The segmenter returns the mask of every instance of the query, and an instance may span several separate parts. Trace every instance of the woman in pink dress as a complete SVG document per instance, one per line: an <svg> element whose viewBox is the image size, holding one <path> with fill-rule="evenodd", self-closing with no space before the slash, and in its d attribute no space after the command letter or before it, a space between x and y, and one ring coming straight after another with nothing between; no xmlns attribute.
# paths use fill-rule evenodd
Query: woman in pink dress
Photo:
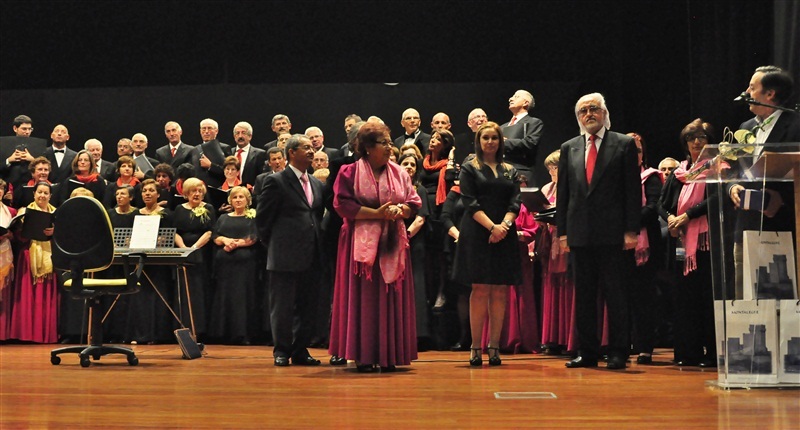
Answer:
<svg viewBox="0 0 800 430"><path fill-rule="evenodd" d="M334 208L344 221L340 235L333 303L329 354L355 361L360 372L371 372L378 366L385 370L392 370L398 365L407 365L417 357L417 342L415 325L415 296L407 233L403 220L409 218L422 204L408 174L399 166L389 161L392 145L388 127L381 124L367 123L358 131L356 152L362 157L354 163L342 167L334 184Z"/></svg>
<svg viewBox="0 0 800 430"><path fill-rule="evenodd" d="M13 236L12 232L7 231L0 236L0 341L8 340L9 333L14 273L13 256L10 240ZM8 226L11 220L17 213L16 209L5 205L1 200L0 203L0 225L4 226ZM0 178L0 196L4 195L7 187L7 183Z"/></svg>
<svg viewBox="0 0 800 430"><path fill-rule="evenodd" d="M56 277L52 265L50 241L31 240L18 235L20 250L16 265L15 282L11 305L12 307L9 338L38 343L54 343L58 341L58 309L59 297ZM56 209L50 204L51 188L49 183L39 182L34 191L34 201L26 207L20 209L20 213L35 210L53 213ZM53 236L53 226L44 229L45 236Z"/></svg>
<svg viewBox="0 0 800 430"><path fill-rule="evenodd" d="M542 336L541 341L546 354L558 355L567 351L575 351L577 347L577 337L574 327L574 285L572 279L568 278L567 267L568 253L561 250L558 243L555 224L541 223L541 233L537 237L536 249L541 262L542 270ZM556 197L560 151L556 150L547 156L544 163L551 177L552 181L542 187L542 191L551 203L555 205Z"/></svg>

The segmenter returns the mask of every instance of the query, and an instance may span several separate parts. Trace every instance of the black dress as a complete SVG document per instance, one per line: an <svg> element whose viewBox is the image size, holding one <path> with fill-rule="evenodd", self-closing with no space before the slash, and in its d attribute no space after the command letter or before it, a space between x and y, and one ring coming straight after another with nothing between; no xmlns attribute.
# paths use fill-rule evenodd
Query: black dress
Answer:
<svg viewBox="0 0 800 430"><path fill-rule="evenodd" d="M236 343L248 339L251 335L248 330L253 331L253 321L259 308L255 299L255 288L262 286L256 281L258 243L248 247L238 247L230 252L225 251L223 246L214 245L214 274L216 286L211 308L210 323L208 330L209 336L213 339ZM220 236L237 239L257 238L256 219L243 216L233 216L224 213L217 221L212 240Z"/></svg>
<svg viewBox="0 0 800 430"><path fill-rule="evenodd" d="M423 225L416 235L409 239L409 247L412 265L412 271L414 279L415 293L416 318L417 338L430 337L426 286L425 281L425 267L426 255L425 230L427 225ZM422 202L422 205L416 214L403 221L407 229L414 221L417 215L425 219L426 224L429 222L429 207L425 188L417 184L416 191Z"/></svg>
<svg viewBox="0 0 800 430"><path fill-rule="evenodd" d="M168 309L147 279L149 278L166 300L170 300L175 290L175 284L169 267L163 266L145 265L144 273L148 274L147 278L143 277L142 286L139 292L128 296L128 304L127 323L123 335L123 341L135 341L139 343L170 342L173 338L172 331L175 326L173 318ZM159 228L168 228L173 226L173 215L169 210L164 209L158 214L152 214L148 216L160 216ZM145 215L136 210L132 216Z"/></svg>
<svg viewBox="0 0 800 430"><path fill-rule="evenodd" d="M206 333L207 320L206 316L210 310L207 306L213 300L213 291L212 284L208 281L211 276L211 264L214 245L210 241L196 253L201 252L201 263L187 267L189 286L189 294L191 298L195 334L201 335ZM189 247L193 246L204 233L212 230L216 223L216 212L211 204L203 203L201 207L205 208L206 214L197 216L183 205L178 205L174 212L174 225L176 229L176 233L182 237L185 245ZM181 278L180 298L181 310L180 316L185 326L190 327L190 317L185 287Z"/></svg>
<svg viewBox="0 0 800 430"><path fill-rule="evenodd" d="M124 341L125 326L130 311L129 307L130 295L120 295L119 297L110 295L106 295L101 298L104 305L104 316L110 307L112 309L103 325L104 335L104 340L112 343ZM135 214L135 210L124 214L117 213L116 208L109 208L108 213L112 228L132 228ZM108 279L123 278L125 275L121 265L114 265L105 270L97 273L94 276L98 278Z"/></svg>
<svg viewBox="0 0 800 430"><path fill-rule="evenodd" d="M499 224L507 212L518 213L520 208L520 193L516 170L512 167L508 168L501 164L496 167L497 178L488 165L478 169L471 162L462 166L460 177L461 196L465 209L460 225L459 240L457 244L454 266L455 280L465 285L480 284L503 285L517 285L522 283L521 263L516 228L513 223L506 236L502 241L492 244L488 243L490 235L489 231L472 218L477 211L484 211L494 224Z"/></svg>

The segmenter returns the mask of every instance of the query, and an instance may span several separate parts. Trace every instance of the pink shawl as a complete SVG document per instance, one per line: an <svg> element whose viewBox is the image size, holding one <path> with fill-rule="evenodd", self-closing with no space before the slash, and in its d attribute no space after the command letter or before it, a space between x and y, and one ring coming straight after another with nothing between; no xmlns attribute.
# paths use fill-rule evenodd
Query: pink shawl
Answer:
<svg viewBox="0 0 800 430"><path fill-rule="evenodd" d="M637 266L642 266L648 261L650 253L649 250L649 241L646 226L643 226L638 236L638 241L635 250L635 257ZM652 175L661 173L657 169L651 168L643 169L640 175L642 188L642 205L643 207L647 204L644 185L647 179Z"/></svg>
<svg viewBox="0 0 800 430"><path fill-rule="evenodd" d="M682 234L683 243L685 248L686 254L684 265L684 276L696 269L697 265L696 256L697 250L709 250L708 235L708 224L707 217L702 216L690 220ZM686 176L688 172L688 161L684 160L674 172L676 178L684 184L678 199L678 207L676 215L684 214L687 210L703 201L705 197L705 182L700 181L694 182L686 182Z"/></svg>
<svg viewBox="0 0 800 430"><path fill-rule="evenodd" d="M402 280L405 269L406 254L409 244L403 219L392 221L381 219L357 219L354 224L353 247L353 257L356 263L356 271L370 279L372 274L372 267L377 257L382 275L387 286ZM363 158L355 162L354 187L355 198L362 206L377 208L388 202L395 204L404 203L410 198L410 194L417 195L405 170L393 163L387 163L383 174L376 178L367 160Z"/></svg>

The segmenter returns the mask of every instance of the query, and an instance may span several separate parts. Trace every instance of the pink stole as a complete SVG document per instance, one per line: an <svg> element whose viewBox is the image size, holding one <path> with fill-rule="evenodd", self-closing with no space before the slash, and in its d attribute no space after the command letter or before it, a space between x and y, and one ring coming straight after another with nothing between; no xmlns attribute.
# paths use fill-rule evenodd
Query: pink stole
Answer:
<svg viewBox="0 0 800 430"><path fill-rule="evenodd" d="M649 250L649 241L646 226L643 226L638 236L638 241L635 250L635 257L637 266L643 265L648 261L650 253ZM644 184L649 177L654 174L660 174L657 169L650 168L646 169L643 169L640 175L642 188L642 206L646 205L646 197Z"/></svg>
<svg viewBox="0 0 800 430"><path fill-rule="evenodd" d="M686 254L684 265L684 276L688 275L689 272L695 270L697 266L696 255L698 249L703 250L709 250L708 233L708 223L706 215L689 220L682 234L683 242ZM678 199L677 215L683 214L692 207L702 202L705 198L705 182L686 182L686 177L688 173L688 161L684 160L674 172L676 178L684 184Z"/></svg>
<svg viewBox="0 0 800 430"><path fill-rule="evenodd" d="M408 244L405 227L402 218L395 221L381 219L356 219L354 223L353 248L353 257L356 263L356 272L371 279L373 266L377 257L384 280L388 286L402 280L405 269L405 260ZM355 162L354 187L355 198L362 206L377 208L388 202L394 204L405 203L407 198L404 177L408 173L395 164L388 162L381 177L376 178L367 160L363 158Z"/></svg>

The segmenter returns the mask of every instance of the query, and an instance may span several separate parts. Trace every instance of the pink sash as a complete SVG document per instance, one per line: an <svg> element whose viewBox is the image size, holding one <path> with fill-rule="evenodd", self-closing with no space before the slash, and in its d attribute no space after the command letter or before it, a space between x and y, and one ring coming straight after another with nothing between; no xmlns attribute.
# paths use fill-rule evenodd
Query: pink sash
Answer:
<svg viewBox="0 0 800 430"><path fill-rule="evenodd" d="M696 254L698 249L705 250L709 250L708 235L708 223L706 215L689 220L682 234L683 241L686 253L684 268L684 276L697 268ZM688 161L684 160L674 172L677 179L681 181L684 185L679 196L677 215L683 214L692 207L702 202L705 198L705 183L700 181L696 182L686 182L686 176L688 172Z"/></svg>
<svg viewBox="0 0 800 430"><path fill-rule="evenodd" d="M381 219L356 219L354 224L353 247L353 257L356 263L356 272L371 279L373 265L377 256L382 275L387 286L402 279L405 269L405 260L408 244L405 226L402 219L392 221ZM355 198L362 206L377 208L388 202L396 204L406 202L408 197L404 179L408 176L404 169L392 163L387 163L383 173L376 179L367 160L363 158L355 162L354 191Z"/></svg>
<svg viewBox="0 0 800 430"><path fill-rule="evenodd" d="M637 266L642 266L648 261L650 253L649 252L649 241L646 226L643 226L638 236L638 241L635 250L635 257ZM649 177L654 174L660 174L657 169L649 168L642 171L640 175L642 188L642 206L646 206L646 197L644 184Z"/></svg>

